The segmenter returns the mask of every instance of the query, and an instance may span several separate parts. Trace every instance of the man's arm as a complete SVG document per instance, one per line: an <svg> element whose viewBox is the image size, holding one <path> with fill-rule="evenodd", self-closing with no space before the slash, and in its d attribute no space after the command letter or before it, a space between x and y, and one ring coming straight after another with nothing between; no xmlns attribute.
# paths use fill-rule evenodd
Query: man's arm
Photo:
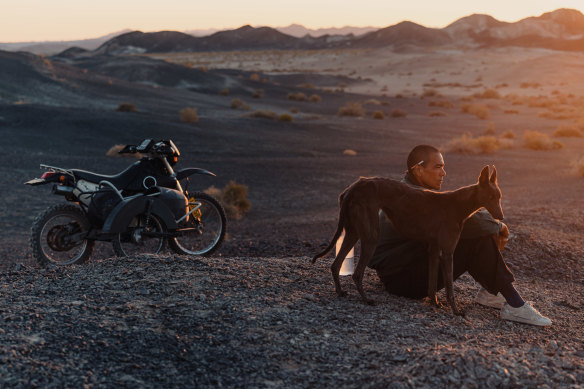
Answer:
<svg viewBox="0 0 584 389"><path fill-rule="evenodd" d="M503 249L508 241L509 233L508 227L503 223L494 219L486 210L481 209L466 220L461 235L461 239L466 239L477 238L483 236L493 236L500 250Z"/></svg>

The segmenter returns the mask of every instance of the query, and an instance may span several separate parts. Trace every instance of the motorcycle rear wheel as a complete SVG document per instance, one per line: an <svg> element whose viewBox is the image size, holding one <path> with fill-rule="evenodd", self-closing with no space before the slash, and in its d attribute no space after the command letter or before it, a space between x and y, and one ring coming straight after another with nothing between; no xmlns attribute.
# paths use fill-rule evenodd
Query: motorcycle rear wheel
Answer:
<svg viewBox="0 0 584 389"><path fill-rule="evenodd" d="M90 230L91 225L83 211L77 206L73 204L57 204L48 208L35 219L31 228L30 245L33 257L40 266L55 265L62 266L74 264L79 264L85 262L92 254L95 242L92 240L84 240L76 242L71 242L67 239L73 235Z"/></svg>
<svg viewBox="0 0 584 389"><path fill-rule="evenodd" d="M213 197L203 192L194 192L189 194L189 197L193 198L195 202L200 203L199 209L191 214L188 222L179 224L179 228L192 228L192 230L186 231L181 233L177 236L169 239L169 245L174 252L184 255L208 256L214 253L220 246L225 238L226 230L226 218L224 210L220 203Z"/></svg>
<svg viewBox="0 0 584 389"><path fill-rule="evenodd" d="M162 250L165 240L164 236L149 236L148 232L157 233L163 233L163 228L161 223L155 215L151 215L147 226L146 223L146 214L140 214L133 218L133 219L126 228L126 232L118 234L112 239L112 244L115 254L119 257L125 257L142 254L157 254Z"/></svg>

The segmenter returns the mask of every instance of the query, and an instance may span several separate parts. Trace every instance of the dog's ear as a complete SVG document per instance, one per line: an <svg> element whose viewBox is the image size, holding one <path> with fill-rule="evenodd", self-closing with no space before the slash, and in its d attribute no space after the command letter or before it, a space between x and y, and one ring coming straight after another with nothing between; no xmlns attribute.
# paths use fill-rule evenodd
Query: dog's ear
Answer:
<svg viewBox="0 0 584 389"><path fill-rule="evenodd" d="M489 178L489 167L488 165L483 168L479 177L479 184L483 185L488 184Z"/></svg>
<svg viewBox="0 0 584 389"><path fill-rule="evenodd" d="M497 182L497 171L495 165L493 165L493 173L492 173L490 178L490 182L496 184Z"/></svg>

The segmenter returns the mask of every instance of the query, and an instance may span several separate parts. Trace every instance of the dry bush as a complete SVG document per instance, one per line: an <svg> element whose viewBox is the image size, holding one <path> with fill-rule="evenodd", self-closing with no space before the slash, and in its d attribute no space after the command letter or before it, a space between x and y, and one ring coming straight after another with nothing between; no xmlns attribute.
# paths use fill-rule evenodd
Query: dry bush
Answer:
<svg viewBox="0 0 584 389"><path fill-rule="evenodd" d="M383 106L388 106L392 104L388 101L382 101L381 104Z"/></svg>
<svg viewBox="0 0 584 389"><path fill-rule="evenodd" d="M517 110L504 110L503 113L506 114L519 114L519 111Z"/></svg>
<svg viewBox="0 0 584 389"><path fill-rule="evenodd" d="M231 104L232 105L230 105L232 109L236 109L249 110L250 108L250 106L242 100L238 98L234 99L232 99Z"/></svg>
<svg viewBox="0 0 584 389"><path fill-rule="evenodd" d="M126 145L117 144L113 146L106 152L106 157L127 157L136 158L140 159L144 156L140 153L136 153L132 154L129 153L119 154L119 151L123 149Z"/></svg>
<svg viewBox="0 0 584 389"><path fill-rule="evenodd" d="M583 137L582 131L579 129L574 125L560 125L556 130L553 135L555 137Z"/></svg>
<svg viewBox="0 0 584 389"><path fill-rule="evenodd" d="M473 95L475 98L486 99L500 99L501 97L500 93L497 90L493 89L486 89L481 93L477 93Z"/></svg>
<svg viewBox="0 0 584 389"><path fill-rule="evenodd" d="M126 102L122 103L116 108L117 113L118 112L136 112L138 111L136 105L132 103Z"/></svg>
<svg viewBox="0 0 584 389"><path fill-rule="evenodd" d="M495 136L481 136L477 138L473 138L471 135L466 133L457 138L454 138L449 141L445 147L446 151L467 154L490 154L501 148L501 143Z"/></svg>
<svg viewBox="0 0 584 389"><path fill-rule="evenodd" d="M298 87L308 89L314 89L314 88L313 84L307 83L302 83L304 84L299 84Z"/></svg>
<svg viewBox="0 0 584 389"><path fill-rule="evenodd" d="M490 122L487 127L486 132L485 130L485 135L495 135L495 131L494 124L493 122Z"/></svg>
<svg viewBox="0 0 584 389"><path fill-rule="evenodd" d="M426 97L442 97L442 96L439 92L434 89L425 89L421 95L421 99L423 99Z"/></svg>
<svg viewBox="0 0 584 389"><path fill-rule="evenodd" d="M515 132L508 130L510 131L506 131L500 135L500 138L507 139L515 139L516 137L514 133Z"/></svg>
<svg viewBox="0 0 584 389"><path fill-rule="evenodd" d="M538 117L556 120L562 120L575 119L581 116L580 115L580 114L574 111L570 112L554 112L549 110L547 111L543 111L538 113Z"/></svg>
<svg viewBox="0 0 584 389"><path fill-rule="evenodd" d="M181 122L188 123L196 123L199 121L199 117L197 112L197 108L193 107L186 107L179 111L179 117Z"/></svg>
<svg viewBox="0 0 584 389"><path fill-rule="evenodd" d="M297 92L299 93L289 93L287 96L289 100L300 101L305 101L307 98L305 94L301 92Z"/></svg>
<svg viewBox="0 0 584 389"><path fill-rule="evenodd" d="M391 111L389 115L389 116L393 118L403 117L407 117L408 113L404 110L397 108L392 110Z"/></svg>
<svg viewBox="0 0 584 389"><path fill-rule="evenodd" d="M346 116L361 117L365 115L365 111L360 103L356 102L349 102L344 106L340 107L338 113L339 116Z"/></svg>
<svg viewBox="0 0 584 389"><path fill-rule="evenodd" d="M318 94L314 94L309 97L309 102L320 102L322 100L321 96L317 95Z"/></svg>
<svg viewBox="0 0 584 389"><path fill-rule="evenodd" d="M345 155L352 156L356 156L357 154L357 152L351 149L347 149L343 151L344 156Z"/></svg>
<svg viewBox="0 0 584 389"><path fill-rule="evenodd" d="M440 101L430 101L428 104L428 106L434 107L449 108L453 108L454 106L455 105L451 102L447 100L442 100Z"/></svg>
<svg viewBox="0 0 584 389"><path fill-rule="evenodd" d="M264 90L262 89L258 89L253 92L252 97L258 99L262 97L264 92Z"/></svg>
<svg viewBox="0 0 584 389"><path fill-rule="evenodd" d="M292 122L293 120L293 119L292 115L286 113L282 113L282 114L278 116L277 120L279 121L286 122Z"/></svg>
<svg viewBox="0 0 584 389"><path fill-rule="evenodd" d="M463 104L461 107L462 112L472 114L479 118L483 120L487 119L490 115L489 108L485 104L479 103L474 103L470 104Z"/></svg>
<svg viewBox="0 0 584 389"><path fill-rule="evenodd" d="M250 75L250 80L253 81L260 81L260 77L259 74L255 73L254 73Z"/></svg>
<svg viewBox="0 0 584 389"><path fill-rule="evenodd" d="M529 149L536 150L547 150L560 149L564 147L562 143L556 140L552 140L548 135L535 131L530 131L528 130L523 133L524 146Z"/></svg>
<svg viewBox="0 0 584 389"><path fill-rule="evenodd" d="M228 218L233 219L241 219L245 213L247 213L251 208L251 202L246 198L248 193L248 188L246 185L238 184L234 181L230 181L222 190L212 186L208 188L204 192L216 198L220 202L224 209Z"/></svg>
<svg viewBox="0 0 584 389"><path fill-rule="evenodd" d="M384 119L385 117L384 113L381 111L378 110L374 112L372 116L374 120L375 119Z"/></svg>
<svg viewBox="0 0 584 389"><path fill-rule="evenodd" d="M381 105L381 102L379 100L375 99L370 99L366 101L365 100L364 105Z"/></svg>
<svg viewBox="0 0 584 389"><path fill-rule="evenodd" d="M440 117L447 116L445 112L439 111L433 111L428 113L428 116L433 117Z"/></svg>
<svg viewBox="0 0 584 389"><path fill-rule="evenodd" d="M295 114L299 112L299 109L295 107L291 107L290 110L291 113L295 113Z"/></svg>
<svg viewBox="0 0 584 389"><path fill-rule="evenodd" d="M396 94L395 97L396 99L400 99L405 97L401 94Z"/></svg>
<svg viewBox="0 0 584 389"><path fill-rule="evenodd" d="M229 89L227 88L223 88L225 89L221 90L220 94L223 96L225 96L229 95Z"/></svg>
<svg viewBox="0 0 584 389"><path fill-rule="evenodd" d="M576 175L580 177L584 177L584 157L583 157L578 160L574 161L572 164L573 169L572 172Z"/></svg>
<svg viewBox="0 0 584 389"><path fill-rule="evenodd" d="M539 83L534 82L534 83L527 82L523 82L520 84L520 88L524 88L522 89L529 88L537 88L541 86L541 84Z"/></svg>
<svg viewBox="0 0 584 389"><path fill-rule="evenodd" d="M253 112L247 115L247 116L257 118L272 119L276 119L277 115L275 112L267 110L257 110Z"/></svg>

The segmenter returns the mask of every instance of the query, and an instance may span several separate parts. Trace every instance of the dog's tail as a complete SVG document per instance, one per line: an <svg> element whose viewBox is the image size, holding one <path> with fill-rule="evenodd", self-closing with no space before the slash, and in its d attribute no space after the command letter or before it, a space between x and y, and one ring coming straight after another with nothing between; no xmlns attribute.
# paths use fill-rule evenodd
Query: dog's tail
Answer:
<svg viewBox="0 0 584 389"><path fill-rule="evenodd" d="M347 190L339 196L339 219L337 228L331 241L327 247L320 253L315 255L312 259L313 265L317 259L325 255L332 249L342 232L344 227L346 210L348 207L348 201L345 201L345 197Z"/></svg>

